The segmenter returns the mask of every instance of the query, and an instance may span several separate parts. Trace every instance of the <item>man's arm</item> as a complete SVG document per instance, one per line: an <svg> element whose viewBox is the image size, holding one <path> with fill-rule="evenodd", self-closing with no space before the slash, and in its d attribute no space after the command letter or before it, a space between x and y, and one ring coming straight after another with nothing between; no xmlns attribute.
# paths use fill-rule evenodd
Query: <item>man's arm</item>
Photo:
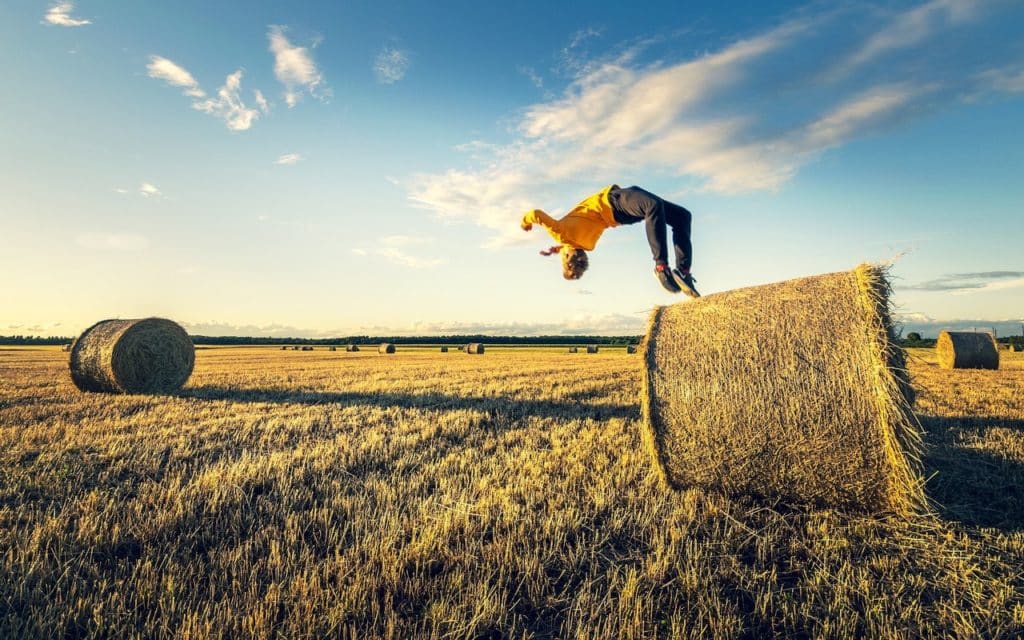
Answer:
<svg viewBox="0 0 1024 640"><path fill-rule="evenodd" d="M556 220L540 209L535 209L526 213L523 218L521 224L521 228L527 231L532 229L533 224L540 224L546 227L551 231L555 233L560 233L561 229L560 221Z"/></svg>

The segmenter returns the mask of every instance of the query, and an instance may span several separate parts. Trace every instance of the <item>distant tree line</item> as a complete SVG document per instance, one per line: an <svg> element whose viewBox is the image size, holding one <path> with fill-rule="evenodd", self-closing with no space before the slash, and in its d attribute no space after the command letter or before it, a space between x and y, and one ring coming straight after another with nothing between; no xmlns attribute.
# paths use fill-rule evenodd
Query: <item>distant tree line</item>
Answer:
<svg viewBox="0 0 1024 640"><path fill-rule="evenodd" d="M493 345L551 345L574 344L623 345L639 343L641 336L590 336L586 335L558 336L495 336L475 334L470 335L420 336L355 336L328 338L298 338L223 336L191 336L195 345L334 345L347 344L370 345L386 342L409 345L414 344L435 345L477 342ZM7 336L0 336L0 345L58 345L70 343L75 339L70 337Z"/></svg>

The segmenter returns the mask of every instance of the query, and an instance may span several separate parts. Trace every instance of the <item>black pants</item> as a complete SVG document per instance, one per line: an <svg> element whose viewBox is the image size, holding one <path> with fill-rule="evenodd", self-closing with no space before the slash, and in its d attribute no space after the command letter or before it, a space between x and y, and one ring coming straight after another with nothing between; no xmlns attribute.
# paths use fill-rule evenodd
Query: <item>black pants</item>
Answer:
<svg viewBox="0 0 1024 640"><path fill-rule="evenodd" d="M672 228L672 237L676 266L682 271L689 271L692 262L691 227L692 214L686 208L663 199L637 186L622 189L613 189L609 194L615 220L620 224L633 224L645 219L646 231L655 264L668 264L668 253L666 224Z"/></svg>

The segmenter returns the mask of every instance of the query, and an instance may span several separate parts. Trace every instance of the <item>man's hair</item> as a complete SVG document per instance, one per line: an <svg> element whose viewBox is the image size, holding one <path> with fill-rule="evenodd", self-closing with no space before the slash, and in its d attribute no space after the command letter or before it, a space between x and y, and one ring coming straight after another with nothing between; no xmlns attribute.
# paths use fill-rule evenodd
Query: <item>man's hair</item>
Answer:
<svg viewBox="0 0 1024 640"><path fill-rule="evenodd" d="M587 269L589 265L589 260L586 251L566 245L563 245L560 252L561 254L564 279L571 280L579 279Z"/></svg>

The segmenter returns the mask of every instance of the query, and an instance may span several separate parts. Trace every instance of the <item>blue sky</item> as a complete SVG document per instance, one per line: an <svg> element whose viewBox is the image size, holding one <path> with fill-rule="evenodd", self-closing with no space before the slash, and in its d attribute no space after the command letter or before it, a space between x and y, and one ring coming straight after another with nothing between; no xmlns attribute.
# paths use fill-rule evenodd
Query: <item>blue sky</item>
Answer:
<svg viewBox="0 0 1024 640"><path fill-rule="evenodd" d="M413 333L640 333L651 306L676 301L656 284L641 225L607 231L581 281L563 281L557 260L536 255L550 243L540 228L526 234L517 227L523 211L538 206L556 215L607 184L642 185L694 211L694 273L704 293L849 268L860 262L893 260L897 308L908 328L932 333L941 326L990 326L1019 333L1024 311L1024 179L1024 4L1008 1L649 3L446 2L142 3L80 0L74 3L18 0L0 5L0 81L0 333L71 335L100 318L160 315L179 320L195 333L305 336Z"/></svg>

